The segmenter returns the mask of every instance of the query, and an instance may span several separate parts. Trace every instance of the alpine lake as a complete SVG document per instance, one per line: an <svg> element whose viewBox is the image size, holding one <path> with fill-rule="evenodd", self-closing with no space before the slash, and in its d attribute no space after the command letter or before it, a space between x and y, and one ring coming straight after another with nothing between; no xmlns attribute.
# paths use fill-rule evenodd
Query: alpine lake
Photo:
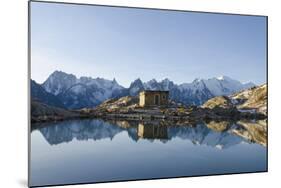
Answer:
<svg viewBox="0 0 281 188"><path fill-rule="evenodd" d="M75 120L67 120L59 122L37 123L32 124L31 132L30 175L30 185L33 186L104 182L147 179L224 174L255 172L262 172L267 171L267 121L246 121L230 122L226 121L218 122L212 121L186 125L176 123L164 124L158 121L136 121L91 119L77 119Z"/></svg>

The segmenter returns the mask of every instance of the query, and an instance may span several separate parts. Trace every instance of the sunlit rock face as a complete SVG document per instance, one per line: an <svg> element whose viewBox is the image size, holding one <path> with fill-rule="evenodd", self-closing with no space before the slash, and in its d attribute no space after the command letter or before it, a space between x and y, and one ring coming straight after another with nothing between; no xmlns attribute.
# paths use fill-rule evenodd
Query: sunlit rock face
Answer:
<svg viewBox="0 0 281 188"><path fill-rule="evenodd" d="M238 135L252 142L260 144L264 146L267 146L267 121L265 120L260 120L256 122L254 122L238 121L237 123L243 127L245 129L236 129L232 131L233 133Z"/></svg>
<svg viewBox="0 0 281 188"><path fill-rule="evenodd" d="M206 123L207 127L217 132L221 132L225 131L230 127L231 123L227 121L218 121L220 122L216 121L212 121L208 123Z"/></svg>
<svg viewBox="0 0 281 188"><path fill-rule="evenodd" d="M238 102L238 109L245 110L253 109L257 112L267 115L267 96L268 98L267 91L267 84L263 84L263 85L255 87L233 95L231 97L234 102L235 100L237 104Z"/></svg>

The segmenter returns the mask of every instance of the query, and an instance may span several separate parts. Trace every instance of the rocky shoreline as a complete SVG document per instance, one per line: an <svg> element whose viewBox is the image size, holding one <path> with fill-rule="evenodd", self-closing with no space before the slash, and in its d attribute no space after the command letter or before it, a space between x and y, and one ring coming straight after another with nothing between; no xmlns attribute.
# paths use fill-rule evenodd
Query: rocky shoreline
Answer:
<svg viewBox="0 0 281 188"><path fill-rule="evenodd" d="M217 121L228 120L232 121L245 120L262 120L267 119L267 88L266 84L261 86L252 88L235 94L231 96L219 96L210 99L200 106L195 106L191 105L187 106L180 103L170 100L166 106L149 106L143 107L139 106L139 98L136 96L129 96L118 98L108 99L98 106L93 108L85 108L77 110L69 110L47 105L39 101L33 100L31 104L31 122L63 121L67 119L82 118L122 119L129 120L153 120L178 121L194 122L201 121L207 121L212 120Z"/></svg>
<svg viewBox="0 0 281 188"><path fill-rule="evenodd" d="M197 121L202 121L215 120L219 121L224 120L248 120L253 119L258 120L262 120L267 118L266 114L247 112L248 111L242 112L234 108L230 109L226 109L218 108L210 109L198 107L194 107L184 108L185 107L177 108L171 108L167 107L161 108L154 107L152 108L142 108L126 109L122 108L110 111L106 109L90 109L79 112L83 117L87 116L90 117L106 119L114 119L137 120L169 120L174 121L172 120L178 121L178 120L194 122Z"/></svg>
<svg viewBox="0 0 281 188"><path fill-rule="evenodd" d="M86 118L116 119L135 120L162 120L179 121L179 120L192 122L213 120L217 121L228 120L249 120L253 119L256 120L260 120L267 119L266 115L259 113L245 112L241 112L236 109L222 109L218 108L214 109L207 109L195 107L193 108L156 108L136 109L132 109L126 110L122 109L113 111L109 111L105 109L93 109L74 111L69 112L66 114L61 114L57 113L48 115L36 116L31 116L31 122L40 122L57 121L61 121L69 119Z"/></svg>

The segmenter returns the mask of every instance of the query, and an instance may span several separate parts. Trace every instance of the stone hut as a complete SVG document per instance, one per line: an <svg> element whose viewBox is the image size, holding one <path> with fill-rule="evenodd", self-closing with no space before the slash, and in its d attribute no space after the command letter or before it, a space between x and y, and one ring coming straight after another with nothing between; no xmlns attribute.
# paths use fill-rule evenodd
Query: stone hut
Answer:
<svg viewBox="0 0 281 188"><path fill-rule="evenodd" d="M139 97L139 104L141 107L154 106L163 106L168 105L169 95L169 91L160 91L158 90L154 91L150 90L147 90L140 92Z"/></svg>

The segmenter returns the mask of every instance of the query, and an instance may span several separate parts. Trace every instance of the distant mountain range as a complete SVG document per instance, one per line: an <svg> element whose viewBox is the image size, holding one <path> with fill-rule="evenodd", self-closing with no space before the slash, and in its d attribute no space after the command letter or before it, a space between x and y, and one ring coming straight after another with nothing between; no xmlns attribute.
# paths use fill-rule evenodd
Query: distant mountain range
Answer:
<svg viewBox="0 0 281 188"><path fill-rule="evenodd" d="M196 79L190 83L176 84L168 79L165 79L159 82L154 79L144 83L141 79L137 79L130 84L129 88L126 88L118 84L116 80L109 80L101 78L82 77L78 78L75 75L66 73L61 71L54 71L43 84L39 84L32 80L31 81L31 97L44 103L51 106L62 107L68 109L79 109L87 107L94 107L111 98L117 98L129 95L130 96L136 96L140 91L147 90L170 90L170 100L188 105L200 105L207 101L207 100L216 96L229 95L233 94L239 91L253 87L256 85L250 82L245 84L230 78L226 76L222 76L217 78L203 79Z"/></svg>

